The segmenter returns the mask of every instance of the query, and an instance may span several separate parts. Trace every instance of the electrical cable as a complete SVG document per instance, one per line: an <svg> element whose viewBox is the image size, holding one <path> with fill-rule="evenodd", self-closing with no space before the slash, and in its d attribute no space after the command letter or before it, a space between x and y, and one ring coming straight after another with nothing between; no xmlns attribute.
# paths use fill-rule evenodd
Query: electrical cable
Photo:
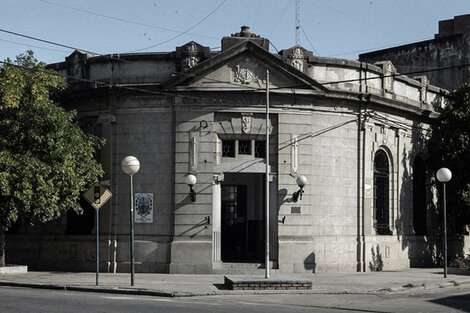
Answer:
<svg viewBox="0 0 470 313"><path fill-rule="evenodd" d="M328 85L340 83L344 83L360 81L365 81L375 79L381 79L387 77L394 77L405 76L415 74L420 74L430 72L453 69L463 67L470 66L469 62L468 64L457 65L446 67L441 67L422 70L400 73L393 73L389 75L385 75L374 77L359 78L344 80L317 83L320 85ZM110 59L127 63L135 63L130 61L120 58L120 54L117 54L118 57L114 57L114 54L101 54L83 49L47 40L42 39L35 37L18 33L0 28L0 32L3 32L17 36L27 38L33 40L74 50L77 50L97 56L105 57ZM305 87L305 85L295 85L291 86L286 86L278 87L278 89L283 88L298 88ZM252 87L253 90L264 90L264 88L260 88ZM223 0L218 7L219 7L227 0ZM275 46L270 42L271 45L277 50ZM274 86L273 89L277 89ZM250 87L244 86L246 88Z"/></svg>
<svg viewBox="0 0 470 313"><path fill-rule="evenodd" d="M109 58L113 60L116 60L124 62L130 62L119 58L115 58L114 59L113 54L109 55L101 54L82 49L67 45L47 40L27 35L11 31L4 29L0 29L0 32L2 32L21 37L53 45L73 50L77 50L96 56L100 56Z"/></svg>
<svg viewBox="0 0 470 313"><path fill-rule="evenodd" d="M181 31L175 30L144 23L125 19L111 16L98 13L69 6L49 1L45 0L38 0L38 1L59 7L65 8L88 14L113 20L130 24L147 27L164 31L176 33L184 33ZM211 39L219 39L214 37L210 36L195 34L188 33L186 34L191 35L197 37L203 37Z"/></svg>
<svg viewBox="0 0 470 313"><path fill-rule="evenodd" d="M134 50L129 52L137 52L145 50L156 47L163 44L173 40L181 36L186 34L193 29L202 23L208 18L215 12L224 4L226 0L224 0L220 2L218 6L214 9L200 21L189 28L183 32L171 38L156 44L146 47L139 49Z"/></svg>
<svg viewBox="0 0 470 313"><path fill-rule="evenodd" d="M410 42L402 42L398 43L392 44L389 45L371 48L346 52L329 55L329 57L336 57L349 54L356 53L368 52L372 51L374 52L379 50L392 48L403 45L410 44ZM412 41L414 42L419 42L427 40L430 40L427 38L423 38Z"/></svg>
<svg viewBox="0 0 470 313"><path fill-rule="evenodd" d="M155 91L141 88L131 87L128 85L116 84L94 80L79 78L50 71L36 68L31 68L16 64L0 61L1 64L12 66L30 71L41 72L47 74L94 84L95 86L120 89L129 91L140 92L150 94L168 96L184 98L194 100L203 100L215 103L223 103L238 104L239 101L196 96L190 96L182 94L178 94L178 92L164 91ZM378 121L392 127L405 129L411 131L414 129L430 132L430 129L406 124L406 123L388 118L381 115L374 111L365 111L365 117ZM362 113L347 111L340 111L342 112L335 111L334 113L353 115L357 116ZM332 111L321 109L316 109L312 107L308 109L311 111L327 113L332 113ZM297 95L296 98L300 98Z"/></svg>
<svg viewBox="0 0 470 313"><path fill-rule="evenodd" d="M316 49L315 49L313 45L309 39L302 26L300 26L300 28L305 37L313 50L316 54L318 57L319 55L319 54Z"/></svg>
<svg viewBox="0 0 470 313"><path fill-rule="evenodd" d="M205 100L216 103L220 103L224 102L229 103L238 103L237 101L227 100L210 97L190 96L170 91L157 91L140 88L132 87L129 85L118 84L106 82L95 80L86 79L63 74L45 69L31 68L24 66L3 61L0 61L0 64L2 64L19 68L30 71L39 72L55 76L57 76L73 80L90 83L100 87L113 88L125 90L142 92L143 93L160 95L177 97L186 98L194 100Z"/></svg>
<svg viewBox="0 0 470 313"><path fill-rule="evenodd" d="M33 48L41 49L50 51L63 52L68 52L68 51L56 49L54 49L42 47L37 46L33 45L25 44L13 41L2 39L0 39L0 41L1 41L14 44L23 46Z"/></svg>
<svg viewBox="0 0 470 313"><path fill-rule="evenodd" d="M397 39L397 38L385 32L378 28L373 24L366 23L363 19L359 19L341 10L340 10L333 6L328 4L323 1L319 0L316 1L338 12L343 15L348 17L356 22L357 22L365 26L369 29L371 29L380 33L387 36L387 37Z"/></svg>
<svg viewBox="0 0 470 313"><path fill-rule="evenodd" d="M465 64L461 65L458 65L440 68L435 68L424 70L415 71L402 73L393 73L389 75L384 75L375 77L371 77L354 79L326 82L319 82L318 85L327 85L352 82L372 80L373 79L381 79L387 77L393 77L404 76L414 74L424 73L438 71L446 70L469 66L470 64ZM117 58L112 55L102 55L89 51L77 48L59 43L30 36L10 31L4 29L0 29L0 31L14 35L42 42L70 49L79 50L95 55L97 55L108 58L110 59L128 63L134 63L134 62L123 59L119 57L119 53ZM277 87L273 87L272 90L281 89L285 89L304 88L311 85L302 84L302 85L287 86ZM263 88L253 87L247 86L242 86L245 88L250 89L254 91L261 91L265 89ZM202 78L201 76L192 75L195 77ZM225 83L225 82L214 80L218 82ZM219 6L223 4L223 1ZM287 69L287 63L286 66Z"/></svg>

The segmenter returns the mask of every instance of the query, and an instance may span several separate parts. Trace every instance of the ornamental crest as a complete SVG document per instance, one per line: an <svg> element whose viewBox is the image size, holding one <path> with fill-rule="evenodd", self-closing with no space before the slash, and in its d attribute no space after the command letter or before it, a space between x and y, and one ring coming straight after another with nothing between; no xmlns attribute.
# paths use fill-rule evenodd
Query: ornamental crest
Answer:
<svg viewBox="0 0 470 313"><path fill-rule="evenodd" d="M153 221L153 193L135 193L135 205L136 209L135 220L136 223L152 223Z"/></svg>
<svg viewBox="0 0 470 313"><path fill-rule="evenodd" d="M193 42L192 42L186 46L185 49L188 52L194 54L196 54L198 51L196 44Z"/></svg>
<svg viewBox="0 0 470 313"><path fill-rule="evenodd" d="M259 66L248 59L244 59L241 63L235 65L234 76L234 80L235 82L239 82L243 84L258 83L259 81Z"/></svg>
<svg viewBox="0 0 470 313"><path fill-rule="evenodd" d="M199 60L199 58L195 56L188 56L183 60L184 64L184 69L186 70L191 68L197 65Z"/></svg>
<svg viewBox="0 0 470 313"><path fill-rule="evenodd" d="M242 114L242 129L243 133L247 134L248 133L251 131L252 120L252 116L249 114Z"/></svg>
<svg viewBox="0 0 470 313"><path fill-rule="evenodd" d="M291 64L293 67L300 71L303 71L303 63L302 61L298 59L294 59Z"/></svg>
<svg viewBox="0 0 470 313"><path fill-rule="evenodd" d="M292 50L292 54L291 58L293 59L291 63L291 65L295 68L300 71L303 71L304 64L303 60L305 56L303 51L300 47L296 47Z"/></svg>
<svg viewBox="0 0 470 313"><path fill-rule="evenodd" d="M293 49L293 53L292 57L296 59L303 58L304 58L304 54L301 48L299 47L297 47Z"/></svg>

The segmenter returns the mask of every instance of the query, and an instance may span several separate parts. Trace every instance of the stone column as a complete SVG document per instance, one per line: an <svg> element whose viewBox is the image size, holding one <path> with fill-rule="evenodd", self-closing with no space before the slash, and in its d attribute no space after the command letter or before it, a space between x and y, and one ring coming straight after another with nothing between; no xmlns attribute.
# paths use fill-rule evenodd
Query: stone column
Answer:
<svg viewBox="0 0 470 313"><path fill-rule="evenodd" d="M213 185L212 211L212 258L213 268L221 268L221 186L220 182L223 181L223 174L214 175Z"/></svg>

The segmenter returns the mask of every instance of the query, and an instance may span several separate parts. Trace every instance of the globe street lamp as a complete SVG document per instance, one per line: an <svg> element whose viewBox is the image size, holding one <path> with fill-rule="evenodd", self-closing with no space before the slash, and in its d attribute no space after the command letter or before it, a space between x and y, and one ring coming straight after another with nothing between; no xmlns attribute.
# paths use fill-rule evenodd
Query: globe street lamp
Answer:
<svg viewBox="0 0 470 313"><path fill-rule="evenodd" d="M134 208L133 185L133 175L139 171L140 166L140 162L136 157L132 156L127 156L122 160L121 164L121 168L124 173L130 175L130 247L131 269L131 286L134 286Z"/></svg>
<svg viewBox="0 0 470 313"><path fill-rule="evenodd" d="M443 183L443 211L444 219L443 217L444 237L444 278L447 278L447 236L446 215L446 183L450 181L452 177L452 175L451 171L447 168L440 168L437 173L436 176L438 181L442 183Z"/></svg>
<svg viewBox="0 0 470 313"><path fill-rule="evenodd" d="M196 200L196 194L194 190L193 191L193 186L195 185L197 181L197 177L196 176L192 174L188 174L186 177L186 184L189 186L190 190L190 198L191 202L195 202Z"/></svg>
<svg viewBox="0 0 470 313"><path fill-rule="evenodd" d="M299 198L302 200L302 195L304 192L303 188L307 185L308 181L306 177L302 175L301 175L296 178L296 182L299 187L299 190L295 192L294 193L292 197L293 202L297 202Z"/></svg>

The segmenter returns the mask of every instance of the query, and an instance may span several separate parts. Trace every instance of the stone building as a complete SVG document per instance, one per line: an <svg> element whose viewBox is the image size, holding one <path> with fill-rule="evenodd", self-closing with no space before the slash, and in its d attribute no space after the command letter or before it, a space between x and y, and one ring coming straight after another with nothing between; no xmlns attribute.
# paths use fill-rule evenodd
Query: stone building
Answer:
<svg viewBox="0 0 470 313"><path fill-rule="evenodd" d="M438 219L430 178L433 174L426 166L426 138L430 122L444 105L444 91L429 84L425 77L414 79L399 75L391 62L368 63L315 56L299 45L276 53L269 52L269 41L250 32L247 26L241 32L222 38L222 51L215 51L192 41L171 52L97 56L75 51L64 62L49 65L68 77L71 85L65 100L68 106L78 110L81 124L88 130L106 139L106 144L98 156L106 172L103 182L113 193L111 200L100 211L101 271L129 271L129 225L130 197L129 178L120 168L121 160L128 155L136 156L141 162L140 171L133 176L136 205L135 230L135 259L137 272L206 273L254 273L264 267L266 203L269 199L270 267L278 273L387 270L407 268L436 262L440 256L440 239L436 239ZM37 228L24 227L8 236L7 262L25 264L36 269L95 270L94 211L83 201L85 215L70 214L53 223ZM197 182L191 188L185 183L188 175L197 176ZM301 190L296 183L298 176L305 176L307 183ZM269 158L269 194L267 198L266 165ZM268 124L269 149L265 148ZM269 118L265 111L269 94Z"/></svg>
<svg viewBox="0 0 470 313"><path fill-rule="evenodd" d="M439 21L439 30L434 39L371 52L362 54L358 57L360 61L373 63L378 61L387 60L391 61L400 73L416 73L409 76L415 76L426 75L430 82L432 84L448 90L453 90L463 83L470 82L469 76L470 56L470 14L457 16L452 19Z"/></svg>

